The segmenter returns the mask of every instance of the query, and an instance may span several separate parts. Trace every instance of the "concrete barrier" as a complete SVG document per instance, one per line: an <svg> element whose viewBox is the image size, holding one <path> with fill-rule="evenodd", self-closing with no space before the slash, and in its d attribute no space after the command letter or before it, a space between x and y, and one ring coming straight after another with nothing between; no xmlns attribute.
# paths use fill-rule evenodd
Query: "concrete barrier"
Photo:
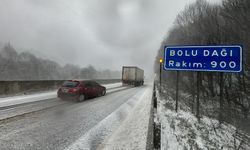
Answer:
<svg viewBox="0 0 250 150"><path fill-rule="evenodd" d="M33 81L0 81L0 95L10 95L22 93L30 93L40 91L51 90L56 89L66 80L37 80ZM101 84L107 84L112 83L121 82L121 79L92 79L95 81Z"/></svg>

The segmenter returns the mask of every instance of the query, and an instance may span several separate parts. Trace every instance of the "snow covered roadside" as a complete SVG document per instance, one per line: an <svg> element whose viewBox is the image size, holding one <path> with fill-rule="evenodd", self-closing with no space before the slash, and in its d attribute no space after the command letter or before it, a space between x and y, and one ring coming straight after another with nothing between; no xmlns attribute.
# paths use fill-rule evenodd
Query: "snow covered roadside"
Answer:
<svg viewBox="0 0 250 150"><path fill-rule="evenodd" d="M131 150L129 149L141 150L145 150L147 145L148 127L150 119L150 112L152 104L152 94L153 90L152 85L150 85L151 87L147 89L145 93L136 107L134 107L130 114L129 114L127 118L122 124L109 139L102 144L99 148L99 149L112 150L117 150L126 149Z"/></svg>
<svg viewBox="0 0 250 150"><path fill-rule="evenodd" d="M108 89L114 88L122 86L122 83L120 81L119 83L105 84L102 85L104 86Z"/></svg>
<svg viewBox="0 0 250 150"><path fill-rule="evenodd" d="M52 90L54 91L51 91L40 93L28 95L22 95L10 97L2 98L0 98L0 107L4 107L16 105L27 103L39 101L44 100L55 98L57 97L57 90ZM112 88L118 87L122 85L121 83L113 83L111 84L104 84L103 87L104 85L107 89Z"/></svg>
<svg viewBox="0 0 250 150"><path fill-rule="evenodd" d="M229 124L219 124L218 120L213 119L203 116L199 124L198 119L191 113L187 111L181 110L177 113L173 110L169 106L167 110L166 105L170 105L175 101L170 97L164 98L160 97L157 91L158 105L158 116L160 120L161 124L161 149L165 150L168 149L174 149L178 150L187 149L200 149L204 150L215 149L242 149L240 150L250 149L250 145L244 141L238 138L239 134L236 128ZM245 135L246 137L250 138L249 136Z"/></svg>
<svg viewBox="0 0 250 150"><path fill-rule="evenodd" d="M147 128L148 124L147 119L150 116L146 113L150 111L151 94L152 90L152 86L151 85L147 87L139 87L143 88L135 95L104 119L91 129L85 134L76 141L66 148L65 150L95 149L115 150L124 149L145 149L147 138Z"/></svg>

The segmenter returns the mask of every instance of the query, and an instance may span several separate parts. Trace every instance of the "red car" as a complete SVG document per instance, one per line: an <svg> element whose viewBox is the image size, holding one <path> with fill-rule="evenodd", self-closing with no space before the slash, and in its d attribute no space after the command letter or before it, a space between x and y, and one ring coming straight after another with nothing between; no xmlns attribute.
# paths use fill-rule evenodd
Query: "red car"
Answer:
<svg viewBox="0 0 250 150"><path fill-rule="evenodd" d="M86 99L87 98L100 96L104 96L106 93L106 88L103 86L94 81L88 80L84 81L68 80L70 81L65 81L58 91L57 94L60 99L73 99L78 101L82 101Z"/></svg>

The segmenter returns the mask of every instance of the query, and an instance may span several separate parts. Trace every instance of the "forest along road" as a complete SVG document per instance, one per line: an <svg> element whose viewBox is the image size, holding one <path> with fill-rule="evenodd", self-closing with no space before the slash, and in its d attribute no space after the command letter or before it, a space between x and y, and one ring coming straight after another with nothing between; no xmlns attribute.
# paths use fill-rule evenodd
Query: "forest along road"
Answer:
<svg viewBox="0 0 250 150"><path fill-rule="evenodd" d="M122 124L122 122L128 115L131 109L132 109L143 100L143 96L148 93L152 87L152 85L145 85L137 88L129 88L110 93L105 96L80 102L69 102L65 104L56 106L17 117L0 121L0 144L1 150L17 149L20 150L34 150L69 149L95 149ZM83 139L81 143L85 142L89 144L84 147L84 144L78 147L79 139ZM83 141L86 135L88 141ZM106 123L108 119L108 124Z"/></svg>

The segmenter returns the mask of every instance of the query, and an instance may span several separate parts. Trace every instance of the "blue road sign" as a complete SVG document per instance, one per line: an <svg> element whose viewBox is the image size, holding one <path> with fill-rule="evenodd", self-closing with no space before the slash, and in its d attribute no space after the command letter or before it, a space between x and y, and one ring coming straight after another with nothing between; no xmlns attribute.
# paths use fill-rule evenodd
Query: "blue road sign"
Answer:
<svg viewBox="0 0 250 150"><path fill-rule="evenodd" d="M229 45L225 46L166 46L165 48L164 65L164 69L167 70L172 70L193 71L203 71L226 72L241 72L242 70L242 47L238 45Z"/></svg>

